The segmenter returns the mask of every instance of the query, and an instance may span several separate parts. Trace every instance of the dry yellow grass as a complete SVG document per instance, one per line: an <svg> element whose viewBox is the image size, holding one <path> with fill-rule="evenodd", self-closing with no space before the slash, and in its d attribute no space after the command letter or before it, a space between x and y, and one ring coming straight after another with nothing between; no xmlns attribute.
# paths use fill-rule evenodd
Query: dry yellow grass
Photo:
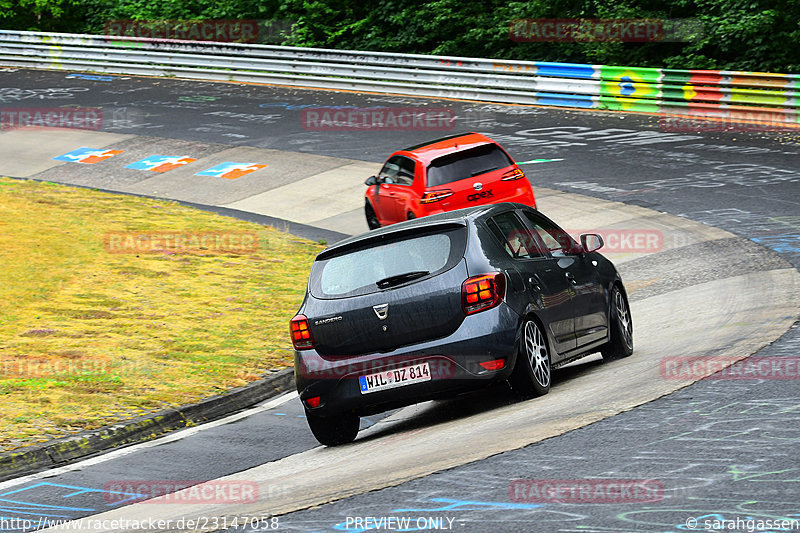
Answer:
<svg viewBox="0 0 800 533"><path fill-rule="evenodd" d="M302 300L311 262L322 246L269 228L183 207L174 203L121 196L37 182L0 179L0 445L0 452L81 430L100 427L136 415L198 400L257 379L270 369L292 365L292 355L287 323ZM108 232L256 232L259 249L244 254L214 248L196 253L108 253Z"/></svg>

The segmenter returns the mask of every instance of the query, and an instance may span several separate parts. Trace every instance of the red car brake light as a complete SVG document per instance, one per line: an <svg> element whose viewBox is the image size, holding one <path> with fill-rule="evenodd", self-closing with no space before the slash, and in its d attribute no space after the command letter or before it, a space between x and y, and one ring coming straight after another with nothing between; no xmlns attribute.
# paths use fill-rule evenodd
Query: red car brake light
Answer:
<svg viewBox="0 0 800 533"><path fill-rule="evenodd" d="M502 300L505 294L505 277L503 273L498 272L496 273L470 277L462 283L462 307L467 315L489 309L498 305Z"/></svg>
<svg viewBox="0 0 800 533"><path fill-rule="evenodd" d="M501 179L503 181L512 181L520 179L525 177L525 176L522 170L518 168L516 168L504 173Z"/></svg>
<svg viewBox="0 0 800 533"><path fill-rule="evenodd" d="M478 363L480 366L487 370L493 371L502 369L505 365L505 359L495 359L497 360L492 360Z"/></svg>
<svg viewBox="0 0 800 533"><path fill-rule="evenodd" d="M420 200L420 204L425 204L434 203L442 200L454 194L452 190L446 189L445 190L427 191L425 192Z"/></svg>
<svg viewBox="0 0 800 533"><path fill-rule="evenodd" d="M313 348L314 343L313 338L311 334L308 320L305 315L300 314L291 319L290 324L290 333L295 350L301 350Z"/></svg>
<svg viewBox="0 0 800 533"><path fill-rule="evenodd" d="M312 397L305 400L306 404L311 408L315 408L319 407L321 401L321 397L319 396L315 396L317 397Z"/></svg>

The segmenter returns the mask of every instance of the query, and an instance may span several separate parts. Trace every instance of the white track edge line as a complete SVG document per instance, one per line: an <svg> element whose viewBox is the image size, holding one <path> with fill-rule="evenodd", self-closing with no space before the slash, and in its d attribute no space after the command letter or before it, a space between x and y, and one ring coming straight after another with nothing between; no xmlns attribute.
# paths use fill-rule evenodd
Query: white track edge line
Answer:
<svg viewBox="0 0 800 533"><path fill-rule="evenodd" d="M300 395L295 391L291 391L239 413L194 427L183 429L154 440L141 443L114 450L107 453L78 462L9 480L0 483L0 490L44 478L52 477L125 456L140 450L180 440L206 430L237 421L255 414L272 409L294 399Z"/></svg>

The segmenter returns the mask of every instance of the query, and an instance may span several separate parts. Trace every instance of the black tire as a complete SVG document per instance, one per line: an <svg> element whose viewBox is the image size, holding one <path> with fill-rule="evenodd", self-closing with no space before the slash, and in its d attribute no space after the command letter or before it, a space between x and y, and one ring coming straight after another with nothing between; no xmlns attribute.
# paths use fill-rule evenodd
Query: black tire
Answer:
<svg viewBox="0 0 800 533"><path fill-rule="evenodd" d="M604 360L608 361L630 356L633 352L633 328L631 315L629 306L626 298L618 286L615 285L611 293L611 298L609 314L610 341L602 347L601 354Z"/></svg>
<svg viewBox="0 0 800 533"><path fill-rule="evenodd" d="M349 413L345 413L338 416L330 417L320 417L306 412L306 417L310 428L316 439L322 444L328 446L335 446L352 442L356 437L359 430L360 420L357 415Z"/></svg>
<svg viewBox="0 0 800 533"><path fill-rule="evenodd" d="M367 224L370 230L380 228L381 226L374 211L374 210L369 202L365 202L365 215Z"/></svg>
<svg viewBox="0 0 800 533"><path fill-rule="evenodd" d="M518 348L518 352L514 368L509 380L512 390L523 398L531 398L544 395L549 392L552 378L551 358L546 337L540 325L533 319L528 316L523 323Z"/></svg>
<svg viewBox="0 0 800 533"><path fill-rule="evenodd" d="M412 212L408 212L407 216L407 220L411 220L417 218L415 214Z"/></svg>

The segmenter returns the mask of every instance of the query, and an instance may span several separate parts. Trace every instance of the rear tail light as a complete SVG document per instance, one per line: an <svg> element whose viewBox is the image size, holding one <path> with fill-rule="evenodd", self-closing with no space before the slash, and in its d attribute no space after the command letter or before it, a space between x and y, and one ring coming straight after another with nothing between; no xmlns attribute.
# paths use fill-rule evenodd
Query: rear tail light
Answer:
<svg viewBox="0 0 800 533"><path fill-rule="evenodd" d="M310 349L314 346L313 338L310 331L308 319L305 315L300 314L291 319L290 324L290 332L294 349L299 350Z"/></svg>
<svg viewBox="0 0 800 533"><path fill-rule="evenodd" d="M518 168L516 168L504 173L501 179L503 181L512 181L520 179L525 177L525 176L522 170Z"/></svg>
<svg viewBox="0 0 800 533"><path fill-rule="evenodd" d="M464 310L467 315L489 309L498 305L503 299L505 292L505 275L501 272L470 277L462 283L462 305Z"/></svg>
<svg viewBox="0 0 800 533"><path fill-rule="evenodd" d="M487 370L493 371L494 370L498 370L502 369L505 365L505 359L495 359L497 360L492 360L478 363L480 366Z"/></svg>
<svg viewBox="0 0 800 533"><path fill-rule="evenodd" d="M316 397L312 397L305 400L305 403L311 408L315 408L319 407L321 401L321 397L317 396Z"/></svg>
<svg viewBox="0 0 800 533"><path fill-rule="evenodd" d="M429 191L425 192L420 200L420 204L425 204L434 203L442 200L454 194L452 190L439 190L435 191Z"/></svg>

